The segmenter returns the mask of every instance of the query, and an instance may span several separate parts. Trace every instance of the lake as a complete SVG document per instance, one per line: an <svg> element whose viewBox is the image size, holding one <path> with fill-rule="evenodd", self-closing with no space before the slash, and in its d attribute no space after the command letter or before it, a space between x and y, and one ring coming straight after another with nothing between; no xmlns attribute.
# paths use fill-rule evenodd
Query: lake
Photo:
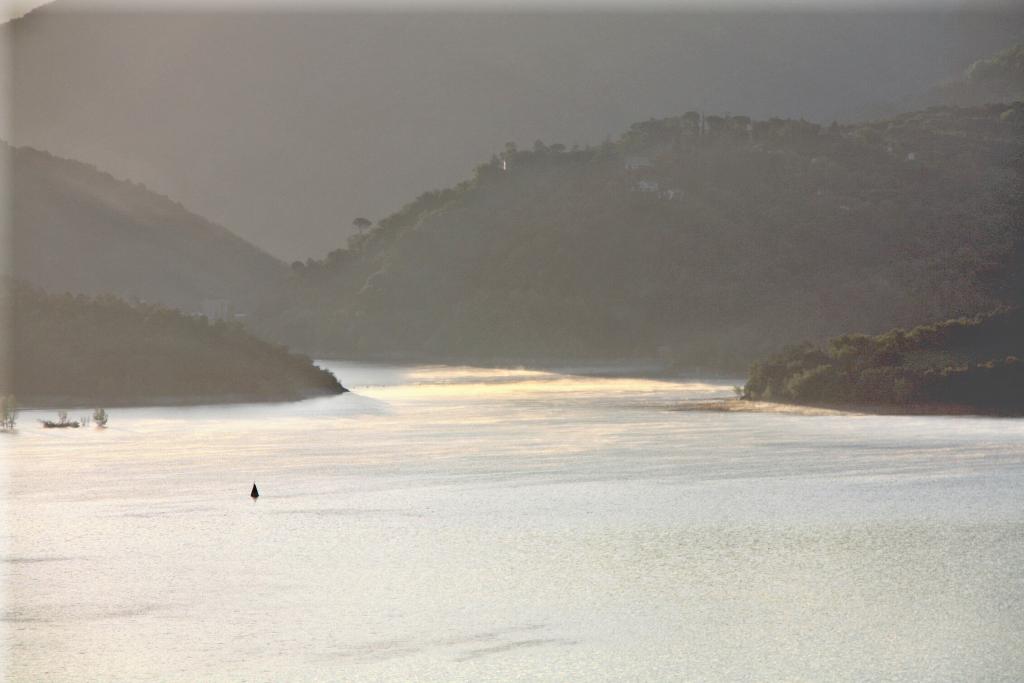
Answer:
<svg viewBox="0 0 1024 683"><path fill-rule="evenodd" d="M692 412L674 410L684 401L730 396L732 382L602 378L520 370L326 363L354 393L288 404L112 409L109 429L46 430L35 421L54 412L23 411L17 435L0 435L3 499L3 632L7 680L294 680L397 681L1022 680L1024 672L1024 419ZM263 494L255 502L248 496L254 480Z"/></svg>

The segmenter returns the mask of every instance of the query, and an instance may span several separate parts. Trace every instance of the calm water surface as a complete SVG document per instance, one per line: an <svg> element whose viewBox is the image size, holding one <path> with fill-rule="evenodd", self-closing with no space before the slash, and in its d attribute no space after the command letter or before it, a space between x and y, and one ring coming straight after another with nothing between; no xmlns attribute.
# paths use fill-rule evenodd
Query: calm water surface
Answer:
<svg viewBox="0 0 1024 683"><path fill-rule="evenodd" d="M44 413L22 413L17 435L0 435L4 508L2 632L7 680L344 680L348 681L671 680L1023 680L1024 668L1024 421L982 418L833 416L683 412L669 410L680 401L730 395L729 385L589 378L522 371L328 364L355 393L289 404L214 407L115 409L107 430L43 430L34 421ZM254 479L264 495L255 503L247 496Z"/></svg>

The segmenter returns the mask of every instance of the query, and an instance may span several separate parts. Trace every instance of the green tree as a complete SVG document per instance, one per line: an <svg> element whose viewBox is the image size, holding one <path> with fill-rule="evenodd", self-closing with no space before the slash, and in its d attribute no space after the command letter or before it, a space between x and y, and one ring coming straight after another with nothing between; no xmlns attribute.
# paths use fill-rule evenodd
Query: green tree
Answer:
<svg viewBox="0 0 1024 683"><path fill-rule="evenodd" d="M358 217L353 220L353 225L360 234L364 232L372 225L371 221L364 217Z"/></svg>

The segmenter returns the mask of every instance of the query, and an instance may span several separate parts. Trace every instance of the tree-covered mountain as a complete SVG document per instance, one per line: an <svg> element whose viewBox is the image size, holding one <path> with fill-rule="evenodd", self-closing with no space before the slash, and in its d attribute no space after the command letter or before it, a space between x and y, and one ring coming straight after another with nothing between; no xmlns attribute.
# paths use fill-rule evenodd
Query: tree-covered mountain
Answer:
<svg viewBox="0 0 1024 683"><path fill-rule="evenodd" d="M59 0L0 27L0 60L9 55L11 69L0 68L0 92L10 93L10 142L93 163L119 177L140 181L280 257L305 259L343 244L355 216L379 218L424 189L453 185L479 160L508 140L596 144L640 119L668 116L690 108L741 113L760 118L801 116L819 122L852 120L872 102L893 102L954 76L972 62L1024 36L1024 7L1018 2L873 3L866 11L834 11L828 2L720 3L604 3L600 11L572 11L593 3L515 4L475 12L467 3L393 3L390 11L378 11L369 3L244 3L246 11L219 10L214 2L83 2Z"/></svg>
<svg viewBox="0 0 1024 683"><path fill-rule="evenodd" d="M823 127L800 120L752 121L744 116L703 116L697 113L637 123L617 141L582 150L538 142L528 151L511 146L475 171L473 178L449 190L427 193L321 261L294 264L290 298L281 314L258 321L263 333L313 353L326 355L508 361L661 357L680 365L738 369L788 343L857 331L873 332L986 310L1002 300L1013 246L1019 239L1024 140L1024 103L967 108L936 108L863 125Z"/></svg>
<svg viewBox="0 0 1024 683"><path fill-rule="evenodd" d="M965 71L962 77L942 84L932 89L927 96L931 101L951 105L969 106L999 101L1004 102L1024 99L1024 43L1019 43L987 58L980 59L972 63Z"/></svg>
<svg viewBox="0 0 1024 683"><path fill-rule="evenodd" d="M1019 414L1024 412L1024 317L1024 311L1020 308L914 328L908 331L897 329L880 336L846 335L831 340L823 348L809 343L790 347L754 365L743 391L746 399L818 405L859 405L910 411L926 409L965 410Z"/></svg>
<svg viewBox="0 0 1024 683"><path fill-rule="evenodd" d="M119 180L85 163L63 159L29 148L14 148L0 143L0 164L6 164L9 173L11 205L10 267L15 277L52 291L94 294L110 293L127 299L157 302L191 312L203 310L203 303L218 300L223 311L249 312L264 304L288 276L286 265L228 231L186 210L183 206L136 183Z"/></svg>
<svg viewBox="0 0 1024 683"><path fill-rule="evenodd" d="M109 296L94 298L77 295L50 295L29 286L4 284L0 306L9 316L9 369L0 380L0 395L14 394L22 406L77 406L289 400L344 392L334 375L313 365L310 359L251 336L235 323L215 322L153 305L133 305Z"/></svg>

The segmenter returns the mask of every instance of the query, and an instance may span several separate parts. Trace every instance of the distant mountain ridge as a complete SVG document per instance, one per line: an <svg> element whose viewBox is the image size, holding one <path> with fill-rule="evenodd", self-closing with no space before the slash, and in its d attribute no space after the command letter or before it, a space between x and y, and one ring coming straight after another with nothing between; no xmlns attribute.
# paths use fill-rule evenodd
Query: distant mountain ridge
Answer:
<svg viewBox="0 0 1024 683"><path fill-rule="evenodd" d="M1024 99L1024 41L995 54L990 57L978 60L968 67L961 78L937 86L930 91L929 96L939 103L966 106L982 104L992 102L1006 102Z"/></svg>
<svg viewBox="0 0 1024 683"><path fill-rule="evenodd" d="M119 180L86 163L61 158L30 148L14 148L5 144L0 147L0 160L9 164L12 204L11 267L15 277L50 291L89 294L111 293L123 298L163 304L189 312L199 312L215 301L223 312L251 312L270 301L287 276L286 265L231 232L187 210L183 206L134 182Z"/></svg>
<svg viewBox="0 0 1024 683"><path fill-rule="evenodd" d="M1019 3L990 11L987 3L930 9L888 9L881 2L864 11L771 11L752 2L750 10L653 10L545 11L412 11L337 11L278 3L236 12L187 9L174 2L146 12L149 3L102 3L103 11L58 1L0 27L0 54L9 52L14 68L0 71L0 91L11 92L12 142L91 162L117 176L140 181L285 260L314 257L344 244L356 216L378 219L425 189L454 185L476 162L511 139L527 146L536 138L593 146L636 121L693 109L806 119L822 123L851 121L866 103L893 101L948 77L996 47L1010 44L1024 32L1024 11Z"/></svg>
<svg viewBox="0 0 1024 683"><path fill-rule="evenodd" d="M256 321L263 334L321 356L520 362L659 357L677 366L738 370L787 343L859 331L870 333L978 312L999 304L1013 275L1015 247L1024 231L1018 219L1024 199L1024 102L969 108L935 108L866 124L824 127L801 120L753 120L744 116L704 116L696 112L634 124L618 141L580 150L539 142L527 151L511 145L455 188L425 194L324 260L295 265L288 300L278 314Z"/></svg>
<svg viewBox="0 0 1024 683"><path fill-rule="evenodd" d="M1007 103L1024 99L1024 42L1020 42L1019 36L1015 36L1016 42L1003 43L1009 47L998 49L969 63L954 73L910 90L903 96L863 107L856 118L864 120L875 120L894 117L904 112L921 110L936 106L950 106L971 107L1000 102Z"/></svg>

